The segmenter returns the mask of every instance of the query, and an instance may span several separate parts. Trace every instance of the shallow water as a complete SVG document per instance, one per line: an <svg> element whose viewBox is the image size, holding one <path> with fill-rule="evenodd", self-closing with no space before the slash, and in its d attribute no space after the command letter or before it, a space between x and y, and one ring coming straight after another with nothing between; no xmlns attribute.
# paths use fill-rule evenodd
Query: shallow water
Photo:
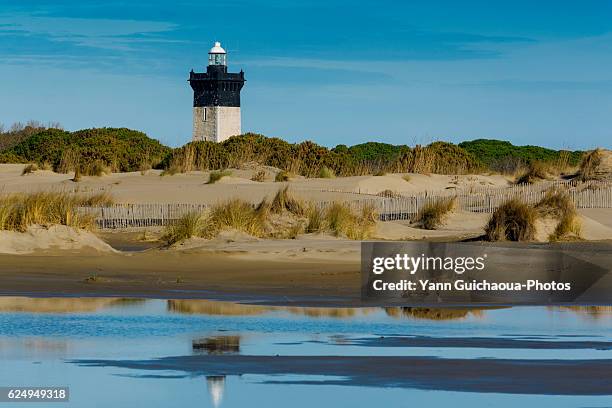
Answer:
<svg viewBox="0 0 612 408"><path fill-rule="evenodd" d="M528 307L469 311L457 310L439 312L419 309L331 309L238 305L224 302L109 299L48 299L0 298L0 386L69 386L71 395L68 406L83 407L173 406L226 407L264 406L273 407L349 406L412 405L422 402L432 406L492 405L497 406L609 406L612 400L608 380L612 371L612 309L608 308L544 308Z"/></svg>

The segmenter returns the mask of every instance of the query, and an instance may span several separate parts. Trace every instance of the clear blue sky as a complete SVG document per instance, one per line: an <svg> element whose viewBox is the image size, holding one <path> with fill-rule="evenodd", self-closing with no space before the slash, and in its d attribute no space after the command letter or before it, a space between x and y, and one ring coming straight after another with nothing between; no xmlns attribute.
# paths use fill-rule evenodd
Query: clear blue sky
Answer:
<svg viewBox="0 0 612 408"><path fill-rule="evenodd" d="M612 138L612 2L599 0L565 1L393 1L361 2L353 0L169 1L0 0L0 123L32 119L61 122L67 129L108 126L137 128L169 145L180 145L190 140L192 94L186 80L190 69L203 70L212 41L220 40L228 51L231 71L244 70L248 81L242 93L243 130L299 141L309 139L328 146L375 141L410 144L441 140L457 142L477 138L507 139L517 144L537 144L560 148L610 147Z"/></svg>

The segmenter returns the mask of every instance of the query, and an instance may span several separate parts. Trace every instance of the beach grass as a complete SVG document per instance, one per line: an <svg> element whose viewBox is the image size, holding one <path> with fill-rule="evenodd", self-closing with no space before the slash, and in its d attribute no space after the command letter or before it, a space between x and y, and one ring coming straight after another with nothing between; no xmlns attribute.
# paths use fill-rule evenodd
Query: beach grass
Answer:
<svg viewBox="0 0 612 408"><path fill-rule="evenodd" d="M514 198L505 202L499 207L493 213L485 228L485 232L486 238L490 241L526 241L533 240L535 236L535 223L537 216L537 211L532 207L518 199Z"/></svg>
<svg viewBox="0 0 612 408"><path fill-rule="evenodd" d="M441 225L448 214L455 208L456 198L454 197L449 197L447 198L441 198L426 204L421 209L417 215L416 222L420 224L425 229L432 230L437 228Z"/></svg>
<svg viewBox="0 0 612 408"><path fill-rule="evenodd" d="M232 172L227 170L222 170L218 171L214 171L210 172L209 177L207 184L214 184L218 181L222 179L224 177L229 176L233 173Z"/></svg>
<svg viewBox="0 0 612 408"><path fill-rule="evenodd" d="M79 213L77 208L83 206L91 206L95 203L102 203L99 205L107 205L113 201L111 196L106 194L82 195L64 192L38 192L27 194L15 194L0 196L0 230L8 230L25 232L30 225L50 225L55 224L90 230L94 229L95 223L93 217Z"/></svg>

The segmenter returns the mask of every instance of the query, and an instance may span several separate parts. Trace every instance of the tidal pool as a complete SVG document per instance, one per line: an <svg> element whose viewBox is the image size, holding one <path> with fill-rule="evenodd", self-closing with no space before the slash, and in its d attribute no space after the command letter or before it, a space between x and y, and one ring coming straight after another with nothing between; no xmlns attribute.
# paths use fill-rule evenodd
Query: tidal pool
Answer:
<svg viewBox="0 0 612 408"><path fill-rule="evenodd" d="M612 390L612 308L555 308L527 307L479 310L398 308L312 308L251 305L202 300L151 300L100 298L30 298L0 297L0 386L70 386L70 402L51 406L95 407L100 406L126 407L143 406L253 407L410 406L421 403L430 406L581 406L598 407L611 406ZM0 403L0 407L24 404Z"/></svg>

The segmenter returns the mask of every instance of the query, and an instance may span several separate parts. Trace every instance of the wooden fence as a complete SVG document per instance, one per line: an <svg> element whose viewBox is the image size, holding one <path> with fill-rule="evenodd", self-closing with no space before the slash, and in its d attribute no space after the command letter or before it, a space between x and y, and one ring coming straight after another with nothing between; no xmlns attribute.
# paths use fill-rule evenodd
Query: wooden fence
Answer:
<svg viewBox="0 0 612 408"><path fill-rule="evenodd" d="M533 204L541 200L551 188L562 188L567 191L577 208L612 208L612 181L580 183L559 181L529 185L521 185L503 188L479 188L467 190L455 190L432 193L426 192L418 195L408 196L395 195L391 197L372 195L362 195L357 199L344 202L356 211L360 211L366 206L375 206L382 221L401 220L410 220L427 204L442 199L455 197L457 209L470 212L491 213L507 200L513 198L518 198L526 203ZM203 211L210 206L206 204L118 204L108 207L81 207L80 212L94 216L98 227L104 229L161 226L170 224L189 212ZM322 209L333 203L332 201L319 201L315 204Z"/></svg>

